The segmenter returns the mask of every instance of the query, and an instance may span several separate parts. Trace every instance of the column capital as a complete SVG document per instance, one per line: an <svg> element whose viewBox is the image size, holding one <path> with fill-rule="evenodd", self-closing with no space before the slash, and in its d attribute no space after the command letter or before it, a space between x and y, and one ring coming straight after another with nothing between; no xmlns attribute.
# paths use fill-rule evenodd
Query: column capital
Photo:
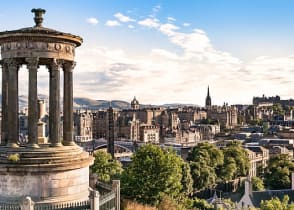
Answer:
<svg viewBox="0 0 294 210"><path fill-rule="evenodd" d="M30 70L31 69L38 69L39 65L39 58L37 57L32 57L28 58L25 58L25 61L28 63L26 64L28 69Z"/></svg>
<svg viewBox="0 0 294 210"><path fill-rule="evenodd" d="M63 60L56 59L52 59L52 61L48 66L47 64L47 68L50 70L48 71L59 71L63 63Z"/></svg>
<svg viewBox="0 0 294 210"><path fill-rule="evenodd" d="M72 72L76 65L76 62L74 61L64 61L63 64L63 70L66 72Z"/></svg>
<svg viewBox="0 0 294 210"><path fill-rule="evenodd" d="M4 58L2 61L3 64L9 66L11 68L18 69L19 68L19 64L17 60L13 58Z"/></svg>

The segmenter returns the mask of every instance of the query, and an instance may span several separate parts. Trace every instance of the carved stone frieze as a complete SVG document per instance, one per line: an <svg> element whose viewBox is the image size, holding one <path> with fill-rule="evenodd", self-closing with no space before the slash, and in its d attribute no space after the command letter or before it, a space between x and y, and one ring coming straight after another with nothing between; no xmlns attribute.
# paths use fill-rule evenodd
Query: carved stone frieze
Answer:
<svg viewBox="0 0 294 210"><path fill-rule="evenodd" d="M55 58L69 60L73 60L73 59L75 55L75 47L73 44L67 43L61 43L34 41L29 41L25 40L27 41L11 42L3 43L1 46L1 50L2 58L23 57L34 57Z"/></svg>

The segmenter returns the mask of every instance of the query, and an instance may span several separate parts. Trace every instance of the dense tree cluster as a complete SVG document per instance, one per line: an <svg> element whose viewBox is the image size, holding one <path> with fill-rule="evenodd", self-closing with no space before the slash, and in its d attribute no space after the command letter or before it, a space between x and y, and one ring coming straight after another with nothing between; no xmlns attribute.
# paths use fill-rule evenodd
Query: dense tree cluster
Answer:
<svg viewBox="0 0 294 210"><path fill-rule="evenodd" d="M158 146L149 144L141 147L138 150L133 156L130 164L126 169L122 170L121 164L117 161L112 159L111 155L103 151L97 151L94 155L95 159L94 164L91 168L92 172L96 173L100 181L108 182L114 177L120 177L122 186L121 191L123 197L145 204L156 206L160 209L164 209L167 205L171 209L191 209L196 208L209 209L213 208L206 201L198 198L191 199L189 196L195 190L201 190L207 188L213 188L218 183L232 180L241 177L247 176L249 169L249 162L248 155L246 151L239 142L232 142L222 149L217 148L214 144L206 143L200 143L190 151L186 162L173 151L170 149L164 149ZM291 158L286 155L279 155L270 159L268 166L265 168L261 178L257 177L252 177L253 190L264 190L265 186L270 189L281 189L290 188L291 182L291 174L294 170L294 164ZM280 209L294 209L292 205L288 205L288 201L286 197L283 201L276 199L265 201L261 204L261 210Z"/></svg>
<svg viewBox="0 0 294 210"><path fill-rule="evenodd" d="M201 143L194 147L189 154L187 159L189 162L191 168L191 172L194 182L194 188L200 190L206 188L212 187L218 182L227 181L232 180L241 176L246 176L248 172L249 168L249 161L247 153L242 147L240 143L236 142L232 142L223 149L218 149L215 145L208 143Z"/></svg>
<svg viewBox="0 0 294 210"><path fill-rule="evenodd" d="M162 149L158 146L149 144L140 148L132 157L132 163L123 171L121 179L122 183L122 193L125 197L136 200L143 203L157 205L165 196L175 199L182 196L180 194L188 194L192 188L192 182L188 167L184 161L171 150L166 150Z"/></svg>
<svg viewBox="0 0 294 210"><path fill-rule="evenodd" d="M285 154L281 154L270 159L270 160L266 169L265 168L264 180L265 184L271 189L289 189L291 185L291 174L294 170L294 164L292 160L289 156Z"/></svg>

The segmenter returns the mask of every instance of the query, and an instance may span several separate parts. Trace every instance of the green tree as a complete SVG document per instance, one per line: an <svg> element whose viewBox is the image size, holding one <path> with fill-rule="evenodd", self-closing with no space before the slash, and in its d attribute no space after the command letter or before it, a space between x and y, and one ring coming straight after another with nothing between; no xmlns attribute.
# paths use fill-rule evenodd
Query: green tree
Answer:
<svg viewBox="0 0 294 210"><path fill-rule="evenodd" d="M271 189L285 189L290 188L291 184L291 174L294 170L294 164L289 156L285 154L281 154L270 159L268 166L265 168L265 172L264 179L266 186L270 188Z"/></svg>
<svg viewBox="0 0 294 210"><path fill-rule="evenodd" d="M172 199L177 198L183 191L182 180L182 167L184 162L174 151L161 149L159 146L149 144L144 146L143 146L133 155L132 159L132 163L123 172L121 178L122 187L121 191L123 196L127 198L136 200L142 203L156 205L162 200L162 198L167 196Z"/></svg>
<svg viewBox="0 0 294 210"><path fill-rule="evenodd" d="M220 171L220 175L223 179L224 180L228 181L237 178L237 177L246 176L248 173L250 165L248 155L246 151L239 142L235 141L233 141L233 142L229 144L223 149L224 159L224 164L221 170Z"/></svg>
<svg viewBox="0 0 294 210"><path fill-rule="evenodd" d="M122 167L120 162L116 160L114 160L110 154L102 150L99 150L94 153L94 159L95 157L94 163L91 167L91 170L92 172L97 174L99 182L100 181L105 182L109 182L112 178L120 175L122 171Z"/></svg>
<svg viewBox="0 0 294 210"><path fill-rule="evenodd" d="M191 173L194 183L193 187L199 190L207 187L211 187L215 184L217 180L217 176L216 172L219 168L219 167L223 165L223 155L222 151L218 149L215 145L208 143L200 143L189 152L187 160L188 160L190 165L191 171Z"/></svg>
<svg viewBox="0 0 294 210"><path fill-rule="evenodd" d="M289 204L289 199L288 195L285 195L283 198L282 202L279 198L275 197L270 200L264 201L262 201L260 206L260 210L294 210L294 204Z"/></svg>
<svg viewBox="0 0 294 210"><path fill-rule="evenodd" d="M264 183L262 179L258 177L252 177L252 187L254 191L262 191L266 188L264 188Z"/></svg>
<svg viewBox="0 0 294 210"><path fill-rule="evenodd" d="M196 198L193 200L192 207L193 207L197 209L206 210L212 210L214 209L213 205L209 204L205 199Z"/></svg>
<svg viewBox="0 0 294 210"><path fill-rule="evenodd" d="M182 169L182 177L181 181L182 187L182 191L180 192L182 192L184 196L190 195L192 193L193 189L193 180L191 174L191 170L189 164L185 162L183 162L181 167Z"/></svg>

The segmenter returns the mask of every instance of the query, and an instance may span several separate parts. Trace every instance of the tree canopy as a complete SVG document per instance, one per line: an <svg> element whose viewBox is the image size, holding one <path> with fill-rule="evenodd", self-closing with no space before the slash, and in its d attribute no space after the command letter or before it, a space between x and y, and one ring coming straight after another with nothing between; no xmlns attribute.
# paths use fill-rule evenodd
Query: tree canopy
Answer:
<svg viewBox="0 0 294 210"><path fill-rule="evenodd" d="M122 170L122 167L120 162L116 160L114 160L110 154L102 150L99 150L94 153L94 159L95 157L94 163L91 167L92 172L97 174L99 182L100 181L105 182L109 182L111 179L112 178L117 176L121 174Z"/></svg>
<svg viewBox="0 0 294 210"><path fill-rule="evenodd" d="M227 147L223 148L224 162L224 164L220 172L220 176L224 179L222 180L228 181L234 179L238 177L245 176L247 175L249 170L250 164L247 152L246 151L241 145L239 142L235 141L227 145Z"/></svg>
<svg viewBox="0 0 294 210"><path fill-rule="evenodd" d="M270 159L268 166L265 168L265 172L264 179L266 186L270 188L271 189L285 189L290 188L291 184L291 174L294 170L294 164L290 157L289 156L285 154L281 154Z"/></svg>
<svg viewBox="0 0 294 210"><path fill-rule="evenodd" d="M217 175L216 171L217 171L219 167L223 165L223 159L224 159L222 151L218 149L215 145L208 143L200 143L190 151L187 159L189 162L191 170L191 174L194 182L194 188L198 189L199 190L207 187L211 187L216 183L217 179Z"/></svg>
<svg viewBox="0 0 294 210"><path fill-rule="evenodd" d="M289 198L287 194L286 197L285 195L282 201L279 198L275 197L270 200L264 201L261 202L260 210L294 210L294 204L289 204Z"/></svg>
<svg viewBox="0 0 294 210"><path fill-rule="evenodd" d="M136 200L142 203L156 205L162 200L162 198L167 196L173 199L181 195L184 191L188 192L191 188L191 180L187 180L187 177L183 177L183 173L188 173L189 170L187 165L185 165L183 160L175 154L175 152L171 150L166 150L159 147L159 146L149 144L139 148L139 150L133 155L131 164L123 171L121 179L122 187L121 192L124 197Z"/></svg>

